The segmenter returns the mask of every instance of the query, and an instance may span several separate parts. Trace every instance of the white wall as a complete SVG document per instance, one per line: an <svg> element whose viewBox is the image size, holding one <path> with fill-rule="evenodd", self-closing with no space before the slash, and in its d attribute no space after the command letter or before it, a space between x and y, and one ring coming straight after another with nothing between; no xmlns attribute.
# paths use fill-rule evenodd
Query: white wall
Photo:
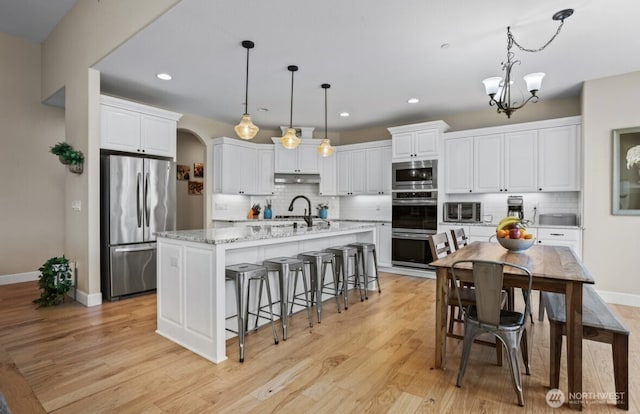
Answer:
<svg viewBox="0 0 640 414"><path fill-rule="evenodd" d="M203 192L201 195L189 194L188 189L189 181L193 181L204 182L204 177L199 178L194 176L194 162L203 163L205 169L209 167L205 164L206 148L204 144L198 137L191 133L183 131L178 131L177 138L177 165L185 165L190 167L189 180L176 180L176 230L200 229L204 227L204 210L206 194Z"/></svg>
<svg viewBox="0 0 640 414"><path fill-rule="evenodd" d="M619 76L588 81L583 86L583 129L584 167L583 171L584 183L584 261L596 281L596 289L616 293L606 298L621 303L637 305L640 289L638 265L638 255L640 251L640 216L612 216L612 129L640 126L640 71Z"/></svg>

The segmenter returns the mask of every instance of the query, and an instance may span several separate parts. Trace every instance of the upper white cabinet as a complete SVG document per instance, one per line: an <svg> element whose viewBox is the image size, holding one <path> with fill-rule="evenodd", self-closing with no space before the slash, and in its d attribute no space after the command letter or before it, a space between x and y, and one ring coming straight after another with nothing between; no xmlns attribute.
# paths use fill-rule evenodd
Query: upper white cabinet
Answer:
<svg viewBox="0 0 640 414"><path fill-rule="evenodd" d="M274 193L274 183L273 179L274 167L274 160L273 147L269 145L248 143L229 138L219 138L213 141L213 192L218 193L252 195L270 195Z"/></svg>
<svg viewBox="0 0 640 414"><path fill-rule="evenodd" d="M387 194L391 194L391 169L392 149L388 146L383 147L366 149L366 171L365 175L366 183L366 194L376 194L380 195Z"/></svg>
<svg viewBox="0 0 640 414"><path fill-rule="evenodd" d="M176 158L176 140L177 122L182 115L172 112L113 97L101 95L101 124L100 147L104 149L149 155L153 155Z"/></svg>
<svg viewBox="0 0 640 414"><path fill-rule="evenodd" d="M336 195L359 195L363 194L374 195L391 194L391 142L387 140L358 144L339 146L334 155L336 159Z"/></svg>
<svg viewBox="0 0 640 414"><path fill-rule="evenodd" d="M317 148L322 141L318 139L303 139L296 149L288 149L282 146L280 142L280 138L272 138L275 150L275 173L309 173L318 174L320 170L320 160L321 156L317 153Z"/></svg>
<svg viewBox="0 0 640 414"><path fill-rule="evenodd" d="M366 190L366 179L365 175L366 157L366 152L362 150L346 150L340 149L336 151L337 175L337 195L355 195L364 194Z"/></svg>
<svg viewBox="0 0 640 414"><path fill-rule="evenodd" d="M580 190L579 165L580 160L579 133L580 116L560 119L450 133L444 134L444 170L445 192L450 193L497 193L501 192L514 193L545 191L576 191Z"/></svg>
<svg viewBox="0 0 640 414"><path fill-rule="evenodd" d="M551 128L543 128L538 131L538 149L540 155L538 165L538 191L576 191L580 189L579 168L579 125L564 126Z"/></svg>
<svg viewBox="0 0 640 414"><path fill-rule="evenodd" d="M320 174L319 195L326 196L332 196L337 195L336 164L337 153L327 157L320 157L319 164Z"/></svg>
<svg viewBox="0 0 640 414"><path fill-rule="evenodd" d="M393 161L405 161L423 159L438 158L438 144L440 139L440 135L450 127L444 121L435 121L416 124L387 128L392 135L392 157Z"/></svg>

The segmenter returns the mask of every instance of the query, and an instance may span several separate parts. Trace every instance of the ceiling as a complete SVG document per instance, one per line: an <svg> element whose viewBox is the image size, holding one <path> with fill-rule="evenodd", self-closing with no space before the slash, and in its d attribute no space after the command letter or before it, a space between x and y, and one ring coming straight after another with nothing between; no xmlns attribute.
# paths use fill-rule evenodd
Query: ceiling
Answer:
<svg viewBox="0 0 640 414"><path fill-rule="evenodd" d="M563 8L574 8L576 13L566 21L559 37L540 53L525 53L514 47L515 57L522 62L512 72L517 85L523 84L522 75L531 72L547 72L540 94L541 101L579 95L583 81L640 70L640 26L636 21L640 13L640 2L628 0L540 0L533 2L495 0L489 3L475 0L442 1L428 0L404 0L400 2L381 0L327 0L314 2L294 0L182 0L176 6L94 66L100 71L103 92L181 112L199 115L235 125L244 109L246 51L240 44L242 40L253 40L257 46L250 51L249 113L260 128L275 129L290 122L291 75L286 66L294 64L300 66L294 77L293 125L324 128L324 92L320 85L328 82L328 122L330 132L422 121L461 112L488 110L498 119L503 117L490 108L481 79L501 74L501 63L506 57L506 27L510 26L516 41L528 48L538 48L550 39L558 25L550 16ZM70 2L59 0L0 0L0 6L21 4L24 9L56 4L66 11ZM154 76L160 72L169 72L174 78L170 81L161 81ZM6 30L7 14L2 13L0 28ZM419 98L419 104L407 104L408 98ZM342 111L351 113L349 117L339 117Z"/></svg>

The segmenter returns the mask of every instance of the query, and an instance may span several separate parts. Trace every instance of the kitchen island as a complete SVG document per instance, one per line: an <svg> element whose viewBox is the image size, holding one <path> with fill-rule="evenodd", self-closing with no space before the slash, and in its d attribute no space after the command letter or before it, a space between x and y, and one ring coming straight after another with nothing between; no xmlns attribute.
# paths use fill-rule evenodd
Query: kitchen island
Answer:
<svg viewBox="0 0 640 414"><path fill-rule="evenodd" d="M370 224L358 223L333 223L329 226L297 227L286 225L263 225L164 232L157 232L157 333L215 363L226 360L226 318L235 314L235 296L233 284L225 281L225 266L245 262L259 264L266 259L284 256L293 256L306 251L322 250L329 247L357 242L376 242L376 227ZM270 274L273 301L279 300L276 274ZM255 301L248 305L255 308Z"/></svg>

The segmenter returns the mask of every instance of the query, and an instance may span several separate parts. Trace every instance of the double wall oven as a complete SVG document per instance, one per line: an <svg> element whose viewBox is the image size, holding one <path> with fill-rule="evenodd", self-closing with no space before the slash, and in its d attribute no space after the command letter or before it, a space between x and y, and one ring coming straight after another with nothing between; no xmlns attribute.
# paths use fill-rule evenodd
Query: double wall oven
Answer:
<svg viewBox="0 0 640 414"><path fill-rule="evenodd" d="M437 231L437 183L436 178L437 160L425 161L393 164L393 172L392 219L392 265L423 269L432 269L429 263L433 261L427 239ZM413 167L417 171L410 171Z"/></svg>

